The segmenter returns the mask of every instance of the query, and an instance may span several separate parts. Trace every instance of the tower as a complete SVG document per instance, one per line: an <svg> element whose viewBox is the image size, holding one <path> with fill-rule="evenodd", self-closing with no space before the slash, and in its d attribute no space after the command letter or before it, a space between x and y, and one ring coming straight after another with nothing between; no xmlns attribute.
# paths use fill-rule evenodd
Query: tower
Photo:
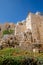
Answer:
<svg viewBox="0 0 43 65"><path fill-rule="evenodd" d="M41 15L41 14L37 12L36 14L29 13L28 17L26 19L26 25L27 29L30 28L32 32L33 40L34 41L38 42L37 41L39 42L37 43L43 43L43 15Z"/></svg>

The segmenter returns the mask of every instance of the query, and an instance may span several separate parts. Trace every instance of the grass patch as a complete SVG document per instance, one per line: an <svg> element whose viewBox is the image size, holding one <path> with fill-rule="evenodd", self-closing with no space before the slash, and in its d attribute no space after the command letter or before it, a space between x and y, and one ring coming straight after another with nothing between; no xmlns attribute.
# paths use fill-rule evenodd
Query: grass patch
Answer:
<svg viewBox="0 0 43 65"><path fill-rule="evenodd" d="M0 50L0 56L15 56L13 57L18 56L23 56L34 57L35 54L35 57L38 57L43 58L43 53L36 53L34 54L34 53L30 51L30 52L26 50L22 50L18 48L6 48L2 50Z"/></svg>
<svg viewBox="0 0 43 65"><path fill-rule="evenodd" d="M32 59L31 58L34 58L34 53L33 52L30 52L26 50L22 50L18 48L5 48L6 49L0 50L0 65L22 65L23 62L25 65L28 64L29 60L28 58ZM42 62L41 63L43 63L43 53L40 53L40 54L39 53L35 53L35 59L36 59ZM33 60L32 60L32 63L33 63ZM27 63L25 64L25 63ZM35 61L36 62L36 61ZM38 64L39 65L39 64ZM41 64L40 65L41 65Z"/></svg>

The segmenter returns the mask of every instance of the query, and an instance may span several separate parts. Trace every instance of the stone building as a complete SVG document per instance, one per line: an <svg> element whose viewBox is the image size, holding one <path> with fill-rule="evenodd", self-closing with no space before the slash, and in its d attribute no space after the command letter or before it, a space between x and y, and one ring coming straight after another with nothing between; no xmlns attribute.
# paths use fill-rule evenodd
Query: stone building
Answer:
<svg viewBox="0 0 43 65"><path fill-rule="evenodd" d="M0 24L0 38L4 37L3 36L3 31L6 30L11 30L15 32L15 28L16 24L10 23L6 23L4 24Z"/></svg>
<svg viewBox="0 0 43 65"><path fill-rule="evenodd" d="M29 14L27 18L26 19L26 27L31 29L33 38L33 41L35 41L42 44L43 42L43 15L40 14L42 13L37 12L36 14L30 13Z"/></svg>
<svg viewBox="0 0 43 65"><path fill-rule="evenodd" d="M14 34L12 34L16 37L14 38L18 38L16 40L19 44L20 47L25 48L33 48L31 47L32 45L30 44L34 43L33 44L43 44L43 19L43 15L39 12L34 13L36 14L32 13L29 13L29 14L26 19L27 20L24 20L16 24L10 23L0 24L0 38L2 38L3 32L3 30L10 30L10 29L14 30ZM43 47L43 45L42 45L42 49Z"/></svg>
<svg viewBox="0 0 43 65"><path fill-rule="evenodd" d="M9 29L7 30L11 29L14 30L16 25L17 24L11 23L6 22L4 25L4 29L6 30Z"/></svg>
<svg viewBox="0 0 43 65"><path fill-rule="evenodd" d="M26 21L24 21L17 23L17 24L15 28L15 35L18 34L19 34L25 31L26 29Z"/></svg>
<svg viewBox="0 0 43 65"><path fill-rule="evenodd" d="M33 41L32 36L31 30L30 29L26 30L23 34L24 38L23 36L20 43L21 43L21 46L19 46L23 49L29 49L27 50L32 49L31 45Z"/></svg>
<svg viewBox="0 0 43 65"><path fill-rule="evenodd" d="M0 24L0 38L2 38L2 36L3 32L2 34L3 28L3 26L4 25Z"/></svg>

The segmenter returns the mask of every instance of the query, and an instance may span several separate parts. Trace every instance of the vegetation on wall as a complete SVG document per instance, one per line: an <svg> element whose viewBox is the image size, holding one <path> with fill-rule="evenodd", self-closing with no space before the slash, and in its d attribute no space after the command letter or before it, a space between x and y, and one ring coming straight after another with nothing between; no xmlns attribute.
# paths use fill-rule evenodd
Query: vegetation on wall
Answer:
<svg viewBox="0 0 43 65"><path fill-rule="evenodd" d="M7 34L11 34L15 31L13 30L9 29L11 30L5 30L3 31L3 35Z"/></svg>

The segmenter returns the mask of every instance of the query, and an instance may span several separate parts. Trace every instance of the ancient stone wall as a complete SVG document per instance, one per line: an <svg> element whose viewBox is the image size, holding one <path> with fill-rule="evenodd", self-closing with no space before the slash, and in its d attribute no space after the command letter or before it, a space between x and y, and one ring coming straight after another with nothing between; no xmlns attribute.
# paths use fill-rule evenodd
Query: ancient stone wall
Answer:
<svg viewBox="0 0 43 65"><path fill-rule="evenodd" d="M25 31L26 29L26 25L25 21L23 22L21 22L16 25L15 30L15 35L18 34L19 34Z"/></svg>
<svg viewBox="0 0 43 65"><path fill-rule="evenodd" d="M31 27L32 28L30 28L32 32L34 42L35 41L39 41L39 43L43 43L43 16L39 14L32 14L32 13L28 15L27 19L28 19L26 23L26 26L28 23L28 29L30 24Z"/></svg>

